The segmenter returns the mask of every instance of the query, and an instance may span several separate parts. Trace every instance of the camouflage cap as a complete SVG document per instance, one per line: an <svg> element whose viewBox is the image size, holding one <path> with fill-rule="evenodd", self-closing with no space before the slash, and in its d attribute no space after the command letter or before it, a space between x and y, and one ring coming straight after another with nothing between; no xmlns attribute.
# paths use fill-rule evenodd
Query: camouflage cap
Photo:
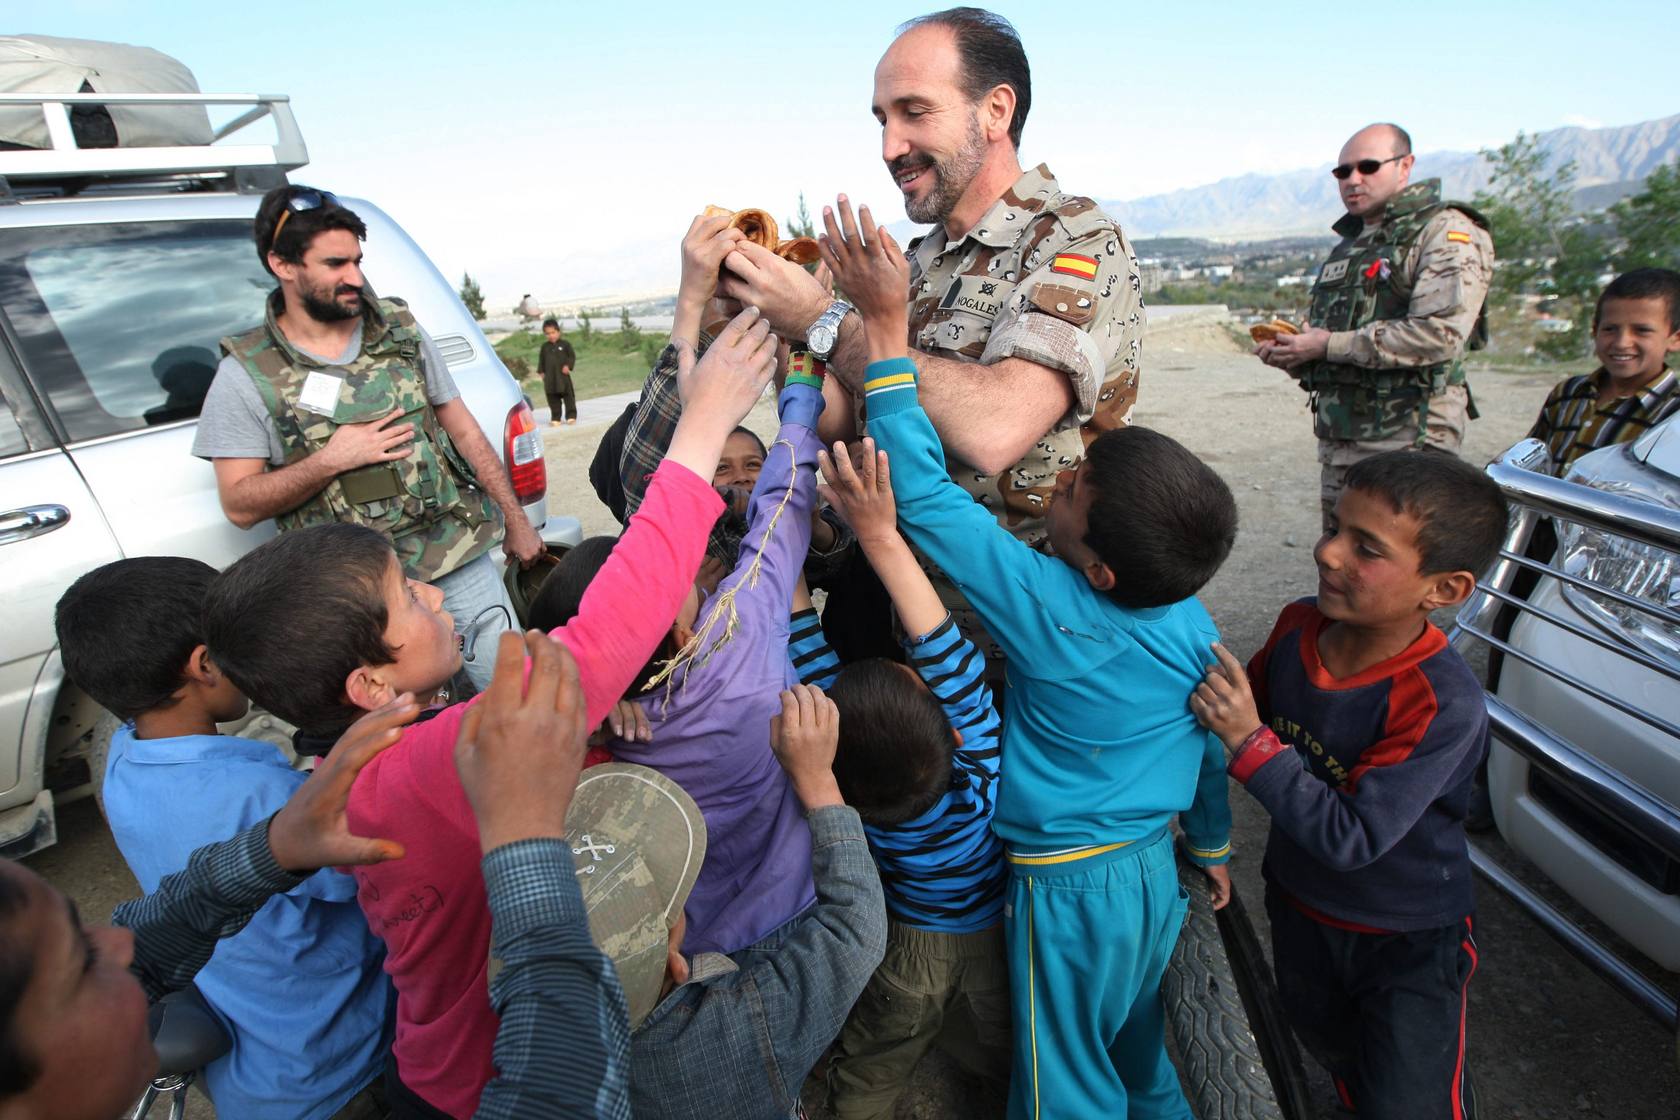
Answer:
<svg viewBox="0 0 1680 1120"><path fill-rule="evenodd" d="M689 896L706 854L706 827L698 806L675 782L650 768L613 762L584 770L567 817L567 835L594 942L616 966L627 1001L632 1030L656 1007L666 972L668 933Z"/></svg>

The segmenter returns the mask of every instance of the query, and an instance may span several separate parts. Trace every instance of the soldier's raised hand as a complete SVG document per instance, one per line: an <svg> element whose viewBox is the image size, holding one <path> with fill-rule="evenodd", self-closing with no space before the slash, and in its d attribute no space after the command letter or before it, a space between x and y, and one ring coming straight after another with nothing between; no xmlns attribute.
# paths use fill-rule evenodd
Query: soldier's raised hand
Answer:
<svg viewBox="0 0 1680 1120"><path fill-rule="evenodd" d="M404 458L412 453L414 434L413 424L393 424L403 413L400 407L379 420L338 426L319 453L337 474L372 464Z"/></svg>

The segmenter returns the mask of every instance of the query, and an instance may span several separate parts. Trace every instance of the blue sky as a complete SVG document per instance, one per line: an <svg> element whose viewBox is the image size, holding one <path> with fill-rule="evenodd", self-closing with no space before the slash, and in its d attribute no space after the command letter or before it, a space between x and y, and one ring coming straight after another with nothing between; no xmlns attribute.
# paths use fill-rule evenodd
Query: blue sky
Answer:
<svg viewBox="0 0 1680 1120"><path fill-rule="evenodd" d="M869 112L873 68L898 22L927 9L901 4L753 4L437 2L269 3L60 0L37 8L7 31L108 39L154 46L186 62L205 90L291 94L313 161L293 178L372 200L400 221L450 277L473 271L493 302L674 285L678 240L692 214L710 203L790 214L802 188L815 207L842 189L890 220L904 214L879 159L879 131ZM1405 124L1420 151L1473 149L1563 124L1622 125L1680 111L1658 75L1671 69L1672 3L1419 3L1404 4L1404 21L1374 5L1189 3L995 4L1020 29L1033 70L1034 98L1021 153L1024 165L1046 161L1067 188L1102 198L1133 198L1249 172L1276 172L1328 163L1350 131L1376 118Z"/></svg>

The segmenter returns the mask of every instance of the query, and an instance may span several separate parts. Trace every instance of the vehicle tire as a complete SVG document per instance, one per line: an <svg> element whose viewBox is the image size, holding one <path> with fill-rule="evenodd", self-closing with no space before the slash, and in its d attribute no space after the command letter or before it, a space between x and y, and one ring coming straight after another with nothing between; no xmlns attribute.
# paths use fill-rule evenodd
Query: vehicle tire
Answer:
<svg viewBox="0 0 1680 1120"><path fill-rule="evenodd" d="M1202 1120L1312 1120L1309 1091L1299 1053L1283 1013L1269 966L1234 884L1230 903L1221 911L1213 911L1205 874L1179 855L1179 878L1191 898L1185 924L1162 983L1167 1022L1181 1062L1181 1076L1194 1114Z"/></svg>

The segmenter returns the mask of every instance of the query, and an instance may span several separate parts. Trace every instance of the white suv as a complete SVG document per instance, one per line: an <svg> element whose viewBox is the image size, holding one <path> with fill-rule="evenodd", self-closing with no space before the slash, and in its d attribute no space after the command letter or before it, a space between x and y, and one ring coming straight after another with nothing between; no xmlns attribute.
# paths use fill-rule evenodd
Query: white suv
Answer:
<svg viewBox="0 0 1680 1120"><path fill-rule="evenodd" d="M1506 843L1657 968L1680 974L1680 423L1670 419L1630 443L1603 448L1578 459L1564 480L1534 471L1545 459L1544 447L1532 439L1517 444L1487 468L1513 505L1513 518L1503 552L1460 614L1453 640L1465 649L1476 639L1497 649L1487 701L1495 737L1488 764L1488 786L1498 828ZM1672 1031L1676 1025L1675 976L1662 977L1547 903L1479 846L1471 846L1476 868L1597 972ZM1557 551L1529 547L1533 533L1549 516L1556 527Z"/></svg>
<svg viewBox="0 0 1680 1120"><path fill-rule="evenodd" d="M182 555L222 567L275 533L272 521L245 532L231 525L221 511L211 465L190 455L199 407L219 359L217 340L260 323L272 282L253 249L252 222L262 194L308 160L285 98L247 95L82 95L0 95L0 106L30 105L47 114L57 145L43 150L0 151L0 583L9 609L0 640L0 855L16 858L54 842L53 800L87 793L97 768L99 708L65 680L54 637L53 607L79 574L126 555ZM403 298L440 349L468 406L508 467L528 519L550 543L573 544L581 536L575 517L548 517L541 435L521 392L447 281L406 234L374 205L346 198L368 227L366 273L374 291ZM80 103L114 105L130 102L229 107L240 113L205 147L79 149L71 138L66 109ZM274 143L240 143L254 123L272 122Z"/></svg>

